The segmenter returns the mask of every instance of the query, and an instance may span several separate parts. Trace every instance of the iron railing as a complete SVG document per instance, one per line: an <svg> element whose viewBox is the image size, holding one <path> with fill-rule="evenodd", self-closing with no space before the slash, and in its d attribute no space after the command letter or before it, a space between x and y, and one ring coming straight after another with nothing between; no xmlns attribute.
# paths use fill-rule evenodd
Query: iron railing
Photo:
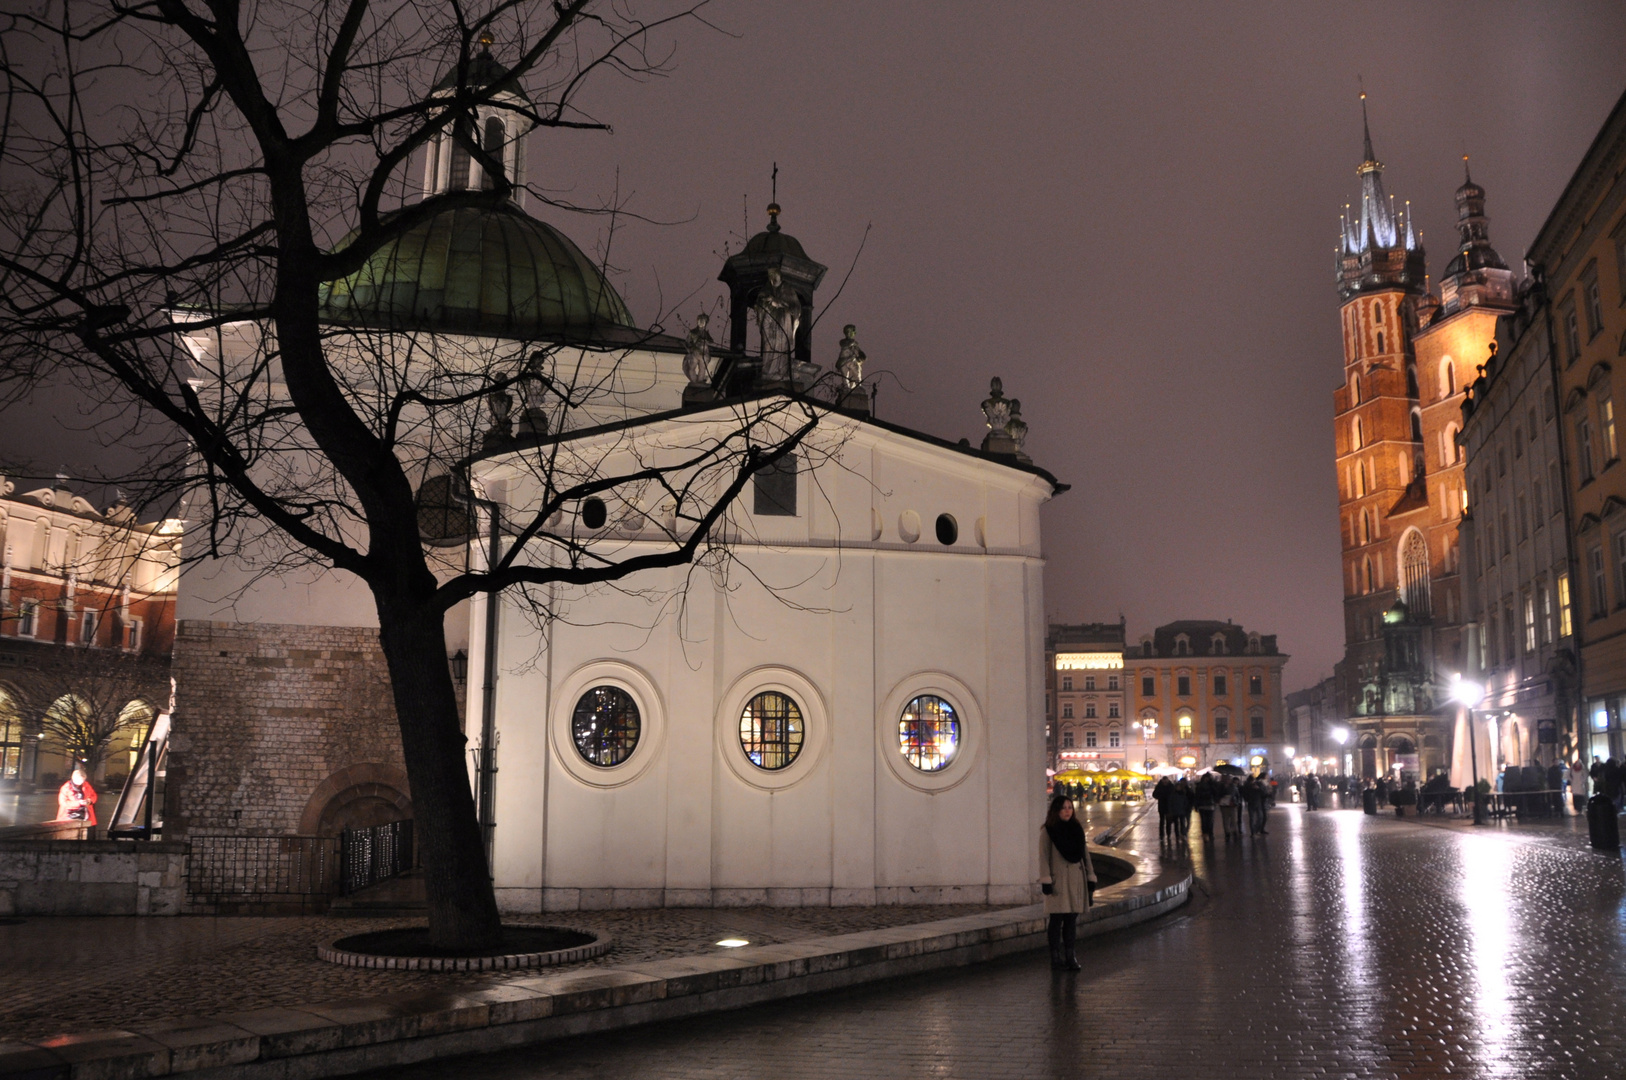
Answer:
<svg viewBox="0 0 1626 1080"><path fill-rule="evenodd" d="M340 891L348 895L404 873L414 867L413 820L405 819L367 828L343 830L340 840L341 862Z"/></svg>
<svg viewBox="0 0 1626 1080"><path fill-rule="evenodd" d="M308 836L250 836L191 833L187 838L190 848L187 864L187 891L189 904L210 906L219 909L280 907L316 910L325 907L329 897L336 893L340 877L340 839Z"/></svg>

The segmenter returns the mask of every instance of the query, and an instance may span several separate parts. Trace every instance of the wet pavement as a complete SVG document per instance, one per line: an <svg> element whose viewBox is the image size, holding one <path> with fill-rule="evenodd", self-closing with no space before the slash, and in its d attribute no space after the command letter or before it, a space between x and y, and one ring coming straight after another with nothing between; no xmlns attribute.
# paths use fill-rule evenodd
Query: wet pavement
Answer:
<svg viewBox="0 0 1626 1080"><path fill-rule="evenodd" d="M1053 975L1040 954L750 1009L389 1072L404 1080L450 1077L529 1078L874 1078L1293 1077L1342 1078L1619 1077L1626 1071L1626 876L1619 857L1591 853L1573 822L1483 829L1290 806L1271 812L1268 837L1190 847L1198 884L1192 904L1154 923L1086 942L1078 975ZM1133 828L1121 847L1156 853L1155 815ZM1093 807L1091 834L1123 811Z"/></svg>
<svg viewBox="0 0 1626 1080"><path fill-rule="evenodd" d="M57 813L57 794L55 790L41 791L21 789L8 783L0 786L0 828L35 824L53 819Z"/></svg>

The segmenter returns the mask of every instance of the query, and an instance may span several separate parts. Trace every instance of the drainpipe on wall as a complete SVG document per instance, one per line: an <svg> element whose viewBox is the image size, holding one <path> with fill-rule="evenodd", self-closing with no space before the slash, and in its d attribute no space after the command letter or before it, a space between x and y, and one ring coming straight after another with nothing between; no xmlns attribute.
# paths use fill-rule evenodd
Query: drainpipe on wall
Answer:
<svg viewBox="0 0 1626 1080"><path fill-rule="evenodd" d="M494 789L497 770L495 709L498 672L498 637L500 593L490 591L486 594L484 634L480 756L477 777L477 815L480 823L488 873L494 880ZM487 572L494 570L500 561L501 506L497 502L479 499L477 503L485 508L489 516L489 546L487 558Z"/></svg>

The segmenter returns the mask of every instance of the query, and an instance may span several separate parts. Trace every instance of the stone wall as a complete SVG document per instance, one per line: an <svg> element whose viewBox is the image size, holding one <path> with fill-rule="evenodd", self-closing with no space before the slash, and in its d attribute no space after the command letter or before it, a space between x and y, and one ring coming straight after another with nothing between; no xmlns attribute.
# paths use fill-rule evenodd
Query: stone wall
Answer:
<svg viewBox="0 0 1626 1080"><path fill-rule="evenodd" d="M165 803L165 838L184 838L189 832L225 832L264 835L309 834L323 818L323 810L353 799L388 801L406 805L406 782L389 679L375 628L231 623L185 620L178 624L173 670L177 686Z"/></svg>
<svg viewBox="0 0 1626 1080"><path fill-rule="evenodd" d="M181 915L185 900L187 845L173 842L109 841L41 841L0 841L0 916L47 915Z"/></svg>

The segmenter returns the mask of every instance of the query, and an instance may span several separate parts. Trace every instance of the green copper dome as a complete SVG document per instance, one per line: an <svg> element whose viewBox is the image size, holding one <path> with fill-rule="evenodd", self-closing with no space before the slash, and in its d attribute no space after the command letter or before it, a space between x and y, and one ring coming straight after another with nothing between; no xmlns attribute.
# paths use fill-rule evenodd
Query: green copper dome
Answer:
<svg viewBox="0 0 1626 1080"><path fill-rule="evenodd" d="M376 251L356 274L325 284L322 293L323 317L330 321L385 329L437 331L496 337L589 338L615 328L634 328L630 312L590 258L559 231L511 206L495 209L447 208Z"/></svg>

